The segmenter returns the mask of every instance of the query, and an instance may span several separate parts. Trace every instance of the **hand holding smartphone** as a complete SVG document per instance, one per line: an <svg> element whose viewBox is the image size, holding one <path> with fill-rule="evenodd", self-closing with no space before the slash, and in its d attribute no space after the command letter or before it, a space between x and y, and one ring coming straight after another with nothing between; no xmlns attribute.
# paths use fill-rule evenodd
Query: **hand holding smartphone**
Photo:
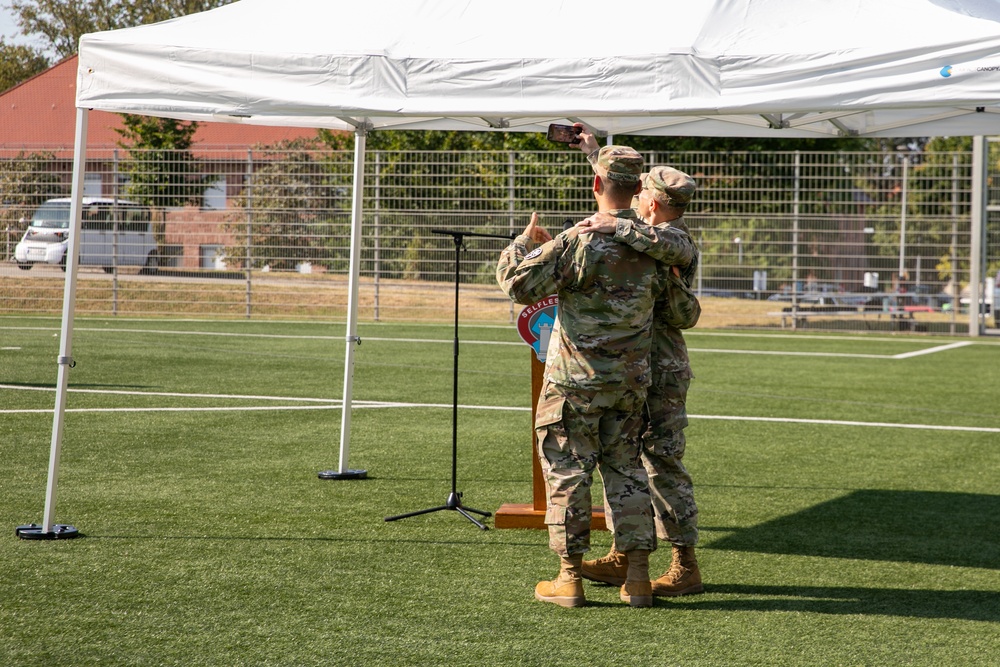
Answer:
<svg viewBox="0 0 1000 667"><path fill-rule="evenodd" d="M583 128L571 125L549 124L547 134L547 139L551 141L560 143L573 144L578 142L580 133Z"/></svg>

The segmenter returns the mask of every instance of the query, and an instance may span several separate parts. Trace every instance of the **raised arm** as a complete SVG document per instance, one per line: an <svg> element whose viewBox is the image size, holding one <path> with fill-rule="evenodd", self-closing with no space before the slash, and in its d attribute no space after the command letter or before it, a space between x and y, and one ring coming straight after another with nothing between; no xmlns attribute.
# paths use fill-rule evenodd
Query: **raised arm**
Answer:
<svg viewBox="0 0 1000 667"><path fill-rule="evenodd" d="M522 305L530 305L556 292L560 284L561 269L560 264L563 247L562 236L554 240L547 231L537 225L537 214L533 213L531 221L523 233L519 235L502 251L498 264L496 274L498 284L511 300Z"/></svg>

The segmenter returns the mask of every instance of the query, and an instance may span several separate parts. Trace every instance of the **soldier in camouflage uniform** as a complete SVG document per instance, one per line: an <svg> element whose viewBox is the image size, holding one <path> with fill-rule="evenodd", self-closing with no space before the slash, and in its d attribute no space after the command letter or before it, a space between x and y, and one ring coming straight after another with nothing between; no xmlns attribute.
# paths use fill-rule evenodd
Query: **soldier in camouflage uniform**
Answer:
<svg viewBox="0 0 1000 667"><path fill-rule="evenodd" d="M614 234L613 238L672 266L671 285L656 303L651 354L652 384L647 395L647 421L643 435L642 460L648 472L658 537L672 544L672 562L667 571L651 584L653 595L674 596L703 592L703 587L694 549L698 539L696 506L691 477L682 462L686 446L684 429L687 425L686 394L693 377L682 330L694 326L700 314L700 306L690 288L697 270L699 256L682 216L696 189L696 183L689 175L669 167L655 167L645 176L637 205L639 215L653 226L637 225L631 220L598 214L577 226L582 230ZM583 563L583 577L616 584L625 576L624 558L615 544L608 556ZM579 144L586 153L597 147L590 133L582 132Z"/></svg>
<svg viewBox="0 0 1000 667"><path fill-rule="evenodd" d="M558 578L537 584L535 598L569 607L586 604L581 577L583 553L589 550L593 471L598 467L603 477L618 544L626 564L620 597L632 606L652 605L647 556L657 547L646 473L639 460L638 438L649 375L650 334L654 301L665 285L667 270L652 258L604 235L585 234L572 227L554 239L537 226L534 213L530 225L501 253L496 280L511 299L526 306L554 293L560 297L557 318L548 349L544 381L534 418L540 458L549 496L546 517L551 547L562 559ZM638 188L643 158L631 148L606 145L595 157L593 190L601 211L639 222L628 204Z"/></svg>

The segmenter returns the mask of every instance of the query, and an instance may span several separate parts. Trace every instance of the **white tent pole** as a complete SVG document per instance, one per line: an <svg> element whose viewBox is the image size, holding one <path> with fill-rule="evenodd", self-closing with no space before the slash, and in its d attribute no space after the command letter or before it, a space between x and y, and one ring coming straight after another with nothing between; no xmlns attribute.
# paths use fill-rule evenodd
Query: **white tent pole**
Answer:
<svg viewBox="0 0 1000 667"><path fill-rule="evenodd" d="M78 268L79 242L81 235L81 209L83 184L85 171L88 122L88 109L78 108L77 113L70 218L72 226L69 236L66 263L66 270L59 356L56 401L54 412L50 459L43 524L43 533L53 533L59 462L63 432L69 369L76 363L72 360L72 341Z"/></svg>
<svg viewBox="0 0 1000 667"><path fill-rule="evenodd" d="M360 253L362 234L364 170L366 155L366 131L360 129L355 132L355 146L353 184L351 251L349 267L349 285L346 342L345 366L340 453L338 471L343 473L347 468L351 421L351 407L355 348L358 342L357 331L357 302L359 293Z"/></svg>
<svg viewBox="0 0 1000 667"><path fill-rule="evenodd" d="M969 295L969 322L968 327L970 336L977 337L981 334L982 310L980 303L983 293L981 288L984 268L983 257L985 245L985 223L987 194L986 189L987 167L987 145L986 136L973 136L973 143L971 221Z"/></svg>
<svg viewBox="0 0 1000 667"><path fill-rule="evenodd" d="M323 471L319 473L320 478L329 479L362 478L366 476L366 472L362 470L351 470L347 469L351 426L351 410L355 347L361 343L357 333L357 305L359 289L360 257L362 237L363 197L367 128L359 127L355 133L355 142L351 234L350 249L349 280L345 362L339 465L337 471Z"/></svg>

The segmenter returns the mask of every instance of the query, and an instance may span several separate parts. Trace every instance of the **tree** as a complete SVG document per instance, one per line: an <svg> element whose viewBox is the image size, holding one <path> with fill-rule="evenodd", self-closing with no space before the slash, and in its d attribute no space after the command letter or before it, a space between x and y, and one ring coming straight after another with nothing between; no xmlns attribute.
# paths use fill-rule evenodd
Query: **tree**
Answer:
<svg viewBox="0 0 1000 667"><path fill-rule="evenodd" d="M631 146L644 153L652 164L672 164L682 169L689 168L675 161L684 153L702 152L715 154L717 163L743 168L727 169L731 186L753 189L764 180L772 192L784 194L778 200L758 200L756 213L783 211L789 207L796 177L787 160L775 157L778 152L825 150L858 151L880 146L880 140L863 140L855 138L827 139L774 139L715 137L654 137L618 135L614 142ZM480 151L483 155L474 159L485 160L489 151L517 153L516 174L549 175L542 196L552 213L578 212L581 203L574 188L579 176L589 174L589 170L576 151L563 144L549 141L540 133L438 131L374 131L368 136L367 149L387 153L409 151ZM433 181L437 192L427 191L415 198L412 188L400 191L399 196L411 202L432 202L437 208L444 199L457 205L471 204L473 210L506 211L509 201L506 166L481 164L482 179L475 191L463 191L457 183L447 184L438 178ZM828 213L854 207L855 176L845 172L841 183L835 184L816 202L804 202L804 206ZM319 137L331 148L345 150L353 149L353 135L322 130ZM432 172L432 166L411 163L406 164L407 177ZM391 188L383 188L382 196L389 207L393 206ZM528 200L542 192L523 193ZM548 153L557 153L567 156L564 160ZM393 173L393 165L386 165L387 173Z"/></svg>
<svg viewBox="0 0 1000 667"><path fill-rule="evenodd" d="M228 4L233 0L79 0L71 2L64 0L11 0L10 5L23 35L39 37L61 59L76 53L80 37L87 33L136 26L199 12Z"/></svg>
<svg viewBox="0 0 1000 667"><path fill-rule="evenodd" d="M41 72L48 68L49 61L40 50L28 46L9 44L0 36L0 92L4 91Z"/></svg>
<svg viewBox="0 0 1000 667"><path fill-rule="evenodd" d="M536 180L551 211L579 211L579 200L576 176L590 174L589 167L578 151L548 140L540 133L442 131L375 131L370 134L366 143L367 150L382 152L386 162L381 165L381 172L393 185L383 185L380 200L384 207L415 211L430 210L473 211L477 213L507 213L510 204L509 171L513 167L515 177L548 175L544 181ZM353 135L320 130L319 135L322 142L335 150L353 150ZM425 162L411 160L405 153L427 152ZM509 165L510 153L516 154L515 164ZM416 191L412 185L419 182L425 185ZM448 170L440 169L443 162L449 162ZM525 202L523 210L530 210Z"/></svg>
<svg viewBox="0 0 1000 667"><path fill-rule="evenodd" d="M446 215L450 227L467 231L492 233L509 225L512 214L526 218L536 207L541 214L558 220L558 224L591 208L592 200L589 190L590 167L579 151L547 140L542 133L411 131L375 131L370 134L365 146L374 154L367 161L365 212L379 211L380 275L410 279L450 280L450 274L430 251L439 245L428 234L430 227L440 224L440 215ZM353 145L353 134L320 131L321 141L347 156ZM375 179L379 182L377 203L373 197ZM517 187L517 196L512 198L511 187Z"/></svg>
<svg viewBox="0 0 1000 667"><path fill-rule="evenodd" d="M3 244L4 252L12 242L16 242L27 227L34 210L47 199L67 195L69 189L51 169L51 165L55 162L55 155L51 153L26 153L22 152L10 159L0 160L0 233L6 234Z"/></svg>
<svg viewBox="0 0 1000 667"><path fill-rule="evenodd" d="M623 143L641 151L705 151L722 153L747 151L758 152L815 151L842 151L875 150L871 141L854 137L822 139L784 138L777 136L773 138L739 137L688 137L632 136L621 135L615 137L616 143ZM776 131L776 135L780 135L780 131Z"/></svg>
<svg viewBox="0 0 1000 667"><path fill-rule="evenodd" d="M129 151L129 159L123 163L122 168L129 178L126 188L129 197L151 206L164 207L180 206L191 203L200 203L205 187L207 177L201 173L201 166L190 150L198 123L128 114L122 114L125 128L116 130L126 141L118 144Z"/></svg>
<svg viewBox="0 0 1000 667"><path fill-rule="evenodd" d="M887 141L893 146L903 142L916 142L921 146L923 139L864 139L853 137L823 139L728 137L684 137L615 135L615 143L628 145L640 151L702 151L723 152L746 151L773 152L798 150L805 151L870 151L883 150ZM373 131L365 143L369 150L485 150L566 151L566 145L548 141L543 133L488 131ZM321 136L331 148L347 150L353 148L353 134L321 130Z"/></svg>
<svg viewBox="0 0 1000 667"><path fill-rule="evenodd" d="M543 134L535 133L452 131L377 130L370 133L366 141L366 149L376 151L463 151L520 150L525 151L566 150L565 145L548 141ZM335 150L352 150L354 146L354 137L351 133L320 130L319 135L325 144Z"/></svg>
<svg viewBox="0 0 1000 667"><path fill-rule="evenodd" d="M337 262L336 255L349 256L349 222L350 192L344 183L344 174L349 172L350 164L337 164L334 157L328 157L315 141L299 139L284 142L261 153L254 161L254 170L244 190L234 201L225 226L233 234L234 243L225 249L228 264L245 266L248 255L253 266L281 270L292 270L301 262L309 261L332 268Z"/></svg>

